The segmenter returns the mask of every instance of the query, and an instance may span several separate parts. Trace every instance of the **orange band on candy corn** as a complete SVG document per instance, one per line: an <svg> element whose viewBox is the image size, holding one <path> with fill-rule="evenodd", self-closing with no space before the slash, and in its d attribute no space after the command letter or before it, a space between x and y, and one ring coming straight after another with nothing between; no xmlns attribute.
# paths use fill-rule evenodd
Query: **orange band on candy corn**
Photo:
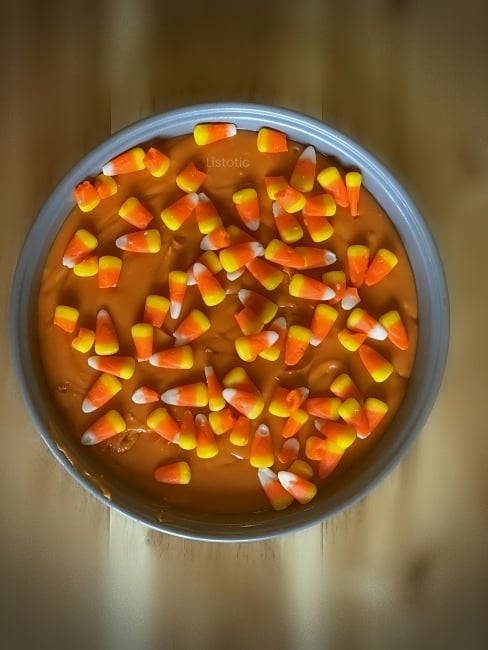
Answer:
<svg viewBox="0 0 488 650"><path fill-rule="evenodd" d="M318 174L317 179L322 188L331 194L337 204L342 207L349 207L349 201L346 186L337 168L332 166L323 170Z"/></svg>
<svg viewBox="0 0 488 650"><path fill-rule="evenodd" d="M346 187L348 198L350 210L350 214L354 217L359 215L358 205L359 201L361 185L362 181L362 175L358 172L353 171L346 173L345 178Z"/></svg>
<svg viewBox="0 0 488 650"><path fill-rule="evenodd" d="M174 332L173 335L175 339L175 345L180 346L188 343L198 338L207 331L209 330L211 325L209 319L199 310L193 309L188 315L179 325Z"/></svg>
<svg viewBox="0 0 488 650"><path fill-rule="evenodd" d="M178 199L164 209L160 214L162 220L167 228L173 231L177 231L187 220L193 212L198 202L198 194L192 192Z"/></svg>
<svg viewBox="0 0 488 650"><path fill-rule="evenodd" d="M235 424L236 420L230 408L224 408L223 410L210 412L208 418L210 426L215 435L221 435L231 430Z"/></svg>
<svg viewBox="0 0 488 650"><path fill-rule="evenodd" d="M245 226L251 231L255 231L259 228L260 222L260 208L257 193L254 188L247 188L236 191L232 196L232 199L238 214Z"/></svg>
<svg viewBox="0 0 488 650"><path fill-rule="evenodd" d="M196 145L202 146L235 136L237 132L236 125L229 123L202 123L195 126L193 130L193 134Z"/></svg>
<svg viewBox="0 0 488 650"><path fill-rule="evenodd" d="M329 333L338 317L338 312L332 306L318 303L315 308L310 327L312 333L312 337L310 341L311 345L316 346L323 342Z"/></svg>
<svg viewBox="0 0 488 650"><path fill-rule="evenodd" d="M334 228L326 217L320 216L303 216L304 223L309 234L313 242L318 243L325 241L331 237L334 233Z"/></svg>
<svg viewBox="0 0 488 650"><path fill-rule="evenodd" d="M84 229L78 229L69 242L64 252L62 263L66 268L72 268L77 264L84 260L98 245L98 239L91 233Z"/></svg>
<svg viewBox="0 0 488 650"><path fill-rule="evenodd" d="M220 304L225 299L226 295L224 288L209 270L206 266L197 262L192 267L193 275L203 300L207 306L214 306Z"/></svg>
<svg viewBox="0 0 488 650"><path fill-rule="evenodd" d="M188 277L185 271L173 270L168 273L169 298L170 300L170 315L172 319L177 319L180 315L184 298L186 294Z"/></svg>
<svg viewBox="0 0 488 650"><path fill-rule="evenodd" d="M316 153L313 146L307 146L297 160L293 169L290 179L290 185L297 190L301 192L309 192L313 189L316 171Z"/></svg>
<svg viewBox="0 0 488 650"><path fill-rule="evenodd" d="M101 372L107 373L123 379L129 379L133 376L135 369L135 361L133 357L112 355L110 356L92 356L88 358L87 362L90 367Z"/></svg>
<svg viewBox="0 0 488 650"><path fill-rule="evenodd" d="M196 440L196 428L192 412L189 410L185 410L182 418L179 437L178 444L181 449L188 450L192 450L196 448L197 441Z"/></svg>
<svg viewBox="0 0 488 650"><path fill-rule="evenodd" d="M214 457L218 454L218 446L213 432L209 424L207 417L203 414L199 414L195 416L196 434L196 453L198 458L206 459Z"/></svg>
<svg viewBox="0 0 488 650"><path fill-rule="evenodd" d="M77 204L81 211L86 213L92 211L100 202L100 197L94 185L90 181L86 180L76 186L74 190L74 197Z"/></svg>
<svg viewBox="0 0 488 650"><path fill-rule="evenodd" d="M379 383L383 382L390 377L393 372L393 367L390 362L385 359L381 354L367 344L362 344L358 351L359 356L366 369L374 380Z"/></svg>
<svg viewBox="0 0 488 650"><path fill-rule="evenodd" d="M330 440L325 440L325 448L323 457L320 460L318 466L318 472L319 478L324 479L332 473L344 455L344 450L340 447Z"/></svg>
<svg viewBox="0 0 488 650"><path fill-rule="evenodd" d="M278 474L278 478L284 489L292 495L295 500L302 504L307 504L314 498L317 492L317 486L311 482L295 473L284 471L280 471Z"/></svg>
<svg viewBox="0 0 488 650"><path fill-rule="evenodd" d="M286 333L287 332L286 321L284 317L279 317L269 324L267 329L277 333L278 334L278 338L274 344L259 353L259 357L269 361L276 361L279 357L281 353L285 339Z"/></svg>
<svg viewBox="0 0 488 650"><path fill-rule="evenodd" d="M101 289L118 287L122 266L122 259L115 256L110 256L101 256L98 261L98 285Z"/></svg>
<svg viewBox="0 0 488 650"><path fill-rule="evenodd" d="M94 183L95 187L100 199L105 199L109 198L117 193L118 189L117 183L113 177L104 175L105 174L100 174L95 178Z"/></svg>
<svg viewBox="0 0 488 650"><path fill-rule="evenodd" d="M136 147L123 153L111 160L103 166L102 171L103 175L111 176L130 173L143 170L145 166L144 162L145 154L144 150L140 147Z"/></svg>
<svg viewBox="0 0 488 650"><path fill-rule="evenodd" d="M64 305L57 305L55 309L53 320L54 325L55 325L67 333L74 333L79 317L79 310L76 308Z"/></svg>
<svg viewBox="0 0 488 650"><path fill-rule="evenodd" d="M198 201L195 207L195 213L199 230L203 235L208 234L215 230L217 227L222 226L222 220L214 204L204 192L198 194Z"/></svg>
<svg viewBox="0 0 488 650"><path fill-rule="evenodd" d="M303 409L309 414L321 419L336 420L339 418L339 407L341 404L341 400L336 397L317 397L313 398L308 398L303 405Z"/></svg>
<svg viewBox="0 0 488 650"><path fill-rule="evenodd" d="M180 435L180 428L174 418L169 413L166 408L160 407L151 412L147 418L146 422L148 427L169 442L178 444Z"/></svg>
<svg viewBox="0 0 488 650"><path fill-rule="evenodd" d="M152 220L153 218L152 214L146 209L136 197L128 197L121 206L118 211L119 216L127 222L137 228L144 230Z"/></svg>
<svg viewBox="0 0 488 650"><path fill-rule="evenodd" d="M291 438L305 425L309 418L309 414L305 411L301 409L297 409L292 411L289 417L285 423L281 432L282 437L286 439Z"/></svg>
<svg viewBox="0 0 488 650"><path fill-rule="evenodd" d="M145 167L153 177L160 178L165 175L169 168L170 160L168 156L156 148L154 147L149 147L143 159Z"/></svg>
<svg viewBox="0 0 488 650"><path fill-rule="evenodd" d="M73 348L82 353L87 353L92 347L94 343L95 339L95 332L90 329L81 327L78 331L77 336L72 340L71 345Z"/></svg>
<svg viewBox="0 0 488 650"><path fill-rule="evenodd" d="M292 462L297 459L299 451L300 445L299 441L295 438L292 437L285 439L277 455L278 461L283 464L288 464Z"/></svg>
<svg viewBox="0 0 488 650"><path fill-rule="evenodd" d="M251 432L251 422L248 417L243 416L239 416L230 432L229 436L229 440L231 444L242 447L247 445L249 441Z"/></svg>
<svg viewBox="0 0 488 650"><path fill-rule="evenodd" d="M398 263L398 258L394 253L384 248L378 250L365 274L364 283L368 286L372 286L376 284L386 277L395 267Z"/></svg>
<svg viewBox="0 0 488 650"><path fill-rule="evenodd" d="M291 413L292 412L300 407L307 398L310 392L309 388L305 387L299 387L289 391L286 397L286 401L290 408Z"/></svg>
<svg viewBox="0 0 488 650"><path fill-rule="evenodd" d="M282 241L289 244L297 242L303 237L304 233L300 224L294 215L286 211L278 200L273 202L272 209L274 220Z"/></svg>
<svg viewBox="0 0 488 650"><path fill-rule="evenodd" d="M297 273L292 276L289 286L289 292L291 296L298 297L304 299L318 301L324 301L334 298L335 292L329 287L323 283L310 277Z"/></svg>
<svg viewBox="0 0 488 650"><path fill-rule="evenodd" d="M287 139L285 134L276 130L266 127L262 127L257 134L257 140L256 142L258 151L262 153L279 153L288 151Z"/></svg>
<svg viewBox="0 0 488 650"><path fill-rule="evenodd" d="M298 269L303 268L303 258L297 253L295 249L289 246L283 242L277 239L273 239L268 244L264 252L265 259L276 264L286 267Z"/></svg>
<svg viewBox="0 0 488 650"><path fill-rule="evenodd" d="M119 343L112 318L106 309L100 309L97 314L95 328L95 351L97 355L115 355L119 350Z"/></svg>
<svg viewBox="0 0 488 650"><path fill-rule="evenodd" d="M95 421L83 434L81 438L81 444L86 445L95 445L123 432L126 428L126 423L118 411L114 410L110 410Z"/></svg>
<svg viewBox="0 0 488 650"><path fill-rule="evenodd" d="M222 410L225 406L225 401L222 395L222 387L212 366L206 366L204 369L207 385L208 399L209 409L214 412Z"/></svg>
<svg viewBox="0 0 488 650"><path fill-rule="evenodd" d="M138 361L146 361L150 359L153 353L153 329L152 325L145 323L136 323L131 328L131 333L136 353L136 357Z"/></svg>
<svg viewBox="0 0 488 650"><path fill-rule="evenodd" d="M239 327L244 335L248 335L258 333L264 328L264 324L257 314L253 310L248 307L246 307L234 314L234 315Z"/></svg>
<svg viewBox="0 0 488 650"><path fill-rule="evenodd" d="M261 485L272 508L277 511L283 510L290 506L293 501L293 497L282 486L275 472L269 468L262 468L258 470L258 478Z"/></svg>
<svg viewBox="0 0 488 650"><path fill-rule="evenodd" d="M300 192L289 185L275 193L275 200L280 206L284 210L288 213L294 213L302 210L306 202L305 196Z"/></svg>
<svg viewBox="0 0 488 650"><path fill-rule="evenodd" d="M251 465L256 468L266 468L271 467L274 463L274 450L273 443L269 428L266 424L260 424L257 428L252 438L249 459Z"/></svg>
<svg viewBox="0 0 488 650"><path fill-rule="evenodd" d="M213 251L225 248L231 245L231 237L229 233L229 229L222 225L203 237L200 244L200 248L205 251Z"/></svg>
<svg viewBox="0 0 488 650"><path fill-rule="evenodd" d="M167 297L151 294L146 297L144 311L143 321L157 328L161 328L168 312L169 312L170 303Z"/></svg>
<svg viewBox="0 0 488 650"><path fill-rule="evenodd" d="M285 345L285 364L288 366L294 366L302 359L310 343L312 334L310 330L302 326L297 325L293 325L289 328Z"/></svg>
<svg viewBox="0 0 488 650"><path fill-rule="evenodd" d="M173 485L186 485L190 483L191 479L191 472L190 467L186 461L177 461L177 462L161 466L154 471L154 479L158 482Z"/></svg>
<svg viewBox="0 0 488 650"><path fill-rule="evenodd" d="M87 392L82 404L82 409L83 413L91 413L104 405L122 389L122 384L117 378L112 375L103 372Z"/></svg>
<svg viewBox="0 0 488 650"><path fill-rule="evenodd" d="M269 291L272 291L280 285L284 278L284 273L275 266L263 259L257 257L246 263L246 268L263 287Z"/></svg>
<svg viewBox="0 0 488 650"><path fill-rule="evenodd" d="M398 311L392 310L382 315L379 319L380 324L383 326L387 333L388 338L395 346L401 350L405 350L408 349L409 345L408 335L404 324Z"/></svg>
<svg viewBox="0 0 488 650"><path fill-rule="evenodd" d="M150 364L157 367L173 369L191 369L194 364L194 357L192 348L186 345L182 345L153 353L149 359Z"/></svg>
<svg viewBox="0 0 488 650"><path fill-rule="evenodd" d="M207 174L197 168L193 162L190 162L178 175L175 180L176 184L181 190L190 194L198 191L205 179Z"/></svg>
<svg viewBox="0 0 488 650"><path fill-rule="evenodd" d="M155 229L148 229L150 230L139 231L120 236L115 243L118 248L125 251L139 253L158 253L161 248L161 240L159 230Z"/></svg>
<svg viewBox="0 0 488 650"><path fill-rule="evenodd" d="M333 197L328 194L322 194L317 196L307 197L305 205L303 209L303 215L306 217L327 217L334 216L336 212L336 203Z"/></svg>

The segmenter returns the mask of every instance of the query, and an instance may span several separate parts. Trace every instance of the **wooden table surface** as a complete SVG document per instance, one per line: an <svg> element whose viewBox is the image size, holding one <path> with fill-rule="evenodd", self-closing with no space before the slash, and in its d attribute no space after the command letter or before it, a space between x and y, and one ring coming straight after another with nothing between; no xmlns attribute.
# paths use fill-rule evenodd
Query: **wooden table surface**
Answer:
<svg viewBox="0 0 488 650"><path fill-rule="evenodd" d="M2 356L0 455L0 645L7 650L28 648L133 650L172 649L362 649L486 648L488 632L488 434L485 414L488 318L484 266L487 255L488 215L488 15L484 1L383 0L331 2L160 2L153 0L48 1L6 0L0 20L0 80L1 292L0 341ZM360 142L396 175L425 215L444 260L452 306L452 341L445 379L433 412L409 455L365 500L324 524L277 540L244 544L196 543L156 533L109 510L72 481L46 449L27 414L16 383L9 352L8 303L12 275L22 242L44 200L70 166L114 131L139 118L185 104L222 100L247 100L288 107L317 117Z"/></svg>

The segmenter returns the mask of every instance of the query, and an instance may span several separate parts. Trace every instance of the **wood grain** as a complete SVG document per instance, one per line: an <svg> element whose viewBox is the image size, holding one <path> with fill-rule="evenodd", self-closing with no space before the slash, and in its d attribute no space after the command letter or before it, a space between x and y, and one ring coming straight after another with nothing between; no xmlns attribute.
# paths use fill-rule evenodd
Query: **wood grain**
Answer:
<svg viewBox="0 0 488 650"><path fill-rule="evenodd" d="M31 647L117 650L169 648L369 649L480 648L486 644L488 588L488 449L484 403L487 354L484 332L488 316L484 267L488 229L488 134L487 107L488 13L482 0L437 3L408 0L278 3L271 0L241 4L113 0L77 2L23 0L3 3L0 27L2 244L0 259L0 339L4 377L1 384L0 477L0 633L5 650ZM273 541L228 545L196 543L155 533L107 509L71 481L43 446L23 405L9 356L8 303L11 279L21 244L43 201L68 168L111 133L142 117L184 104L218 100L255 101L288 107L317 117L354 138L391 169L419 205L437 241L446 268L452 307L452 344L444 384L430 419L405 460L366 499L320 526Z"/></svg>

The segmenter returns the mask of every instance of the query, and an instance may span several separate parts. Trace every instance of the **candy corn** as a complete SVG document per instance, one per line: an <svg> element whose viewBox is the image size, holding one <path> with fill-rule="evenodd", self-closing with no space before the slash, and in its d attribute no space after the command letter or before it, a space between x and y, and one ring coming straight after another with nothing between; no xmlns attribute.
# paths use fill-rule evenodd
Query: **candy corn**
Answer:
<svg viewBox="0 0 488 650"><path fill-rule="evenodd" d="M258 471L258 478L261 485L272 508L277 511L283 510L290 506L293 501L293 497L282 486L275 472L269 468L260 468Z"/></svg>
<svg viewBox="0 0 488 650"><path fill-rule="evenodd" d="M250 455L249 459L252 466L256 468L264 468L271 467L274 463L274 452L273 443L269 428L266 424L260 424L257 428L252 438L250 450Z"/></svg>
<svg viewBox="0 0 488 650"><path fill-rule="evenodd" d="M179 447L184 450L192 450L196 448L196 428L192 412L189 410L185 410L182 417L178 442Z"/></svg>
<svg viewBox="0 0 488 650"><path fill-rule="evenodd" d="M202 234L206 234L210 233L218 227L222 225L222 220L210 198L203 192L198 194L198 201L195 207L195 213L199 230Z"/></svg>
<svg viewBox="0 0 488 650"><path fill-rule="evenodd" d="M74 349L82 353L87 353L92 347L94 343L95 339L95 332L90 329L81 327L78 331L77 336L72 340L71 345Z"/></svg>
<svg viewBox="0 0 488 650"><path fill-rule="evenodd" d="M238 366L230 370L223 378L222 383L225 388L236 388L250 393L259 394L258 388L256 386L252 381L242 366Z"/></svg>
<svg viewBox="0 0 488 650"><path fill-rule="evenodd" d="M264 324L269 323L276 315L278 307L275 303L258 293L247 289L242 289L238 291L238 300L246 307L248 307L256 313Z"/></svg>
<svg viewBox="0 0 488 650"><path fill-rule="evenodd" d="M346 276L344 271L338 270L328 271L322 274L322 280L325 284L333 289L335 293L335 297L330 301L330 304L336 304L339 302L341 302L346 292Z"/></svg>
<svg viewBox="0 0 488 650"><path fill-rule="evenodd" d="M117 356L92 356L88 358L87 362L90 367L101 372L107 373L123 379L129 379L133 376L135 369L135 362L134 358L127 356Z"/></svg>
<svg viewBox="0 0 488 650"><path fill-rule="evenodd" d="M314 475L314 471L311 465L305 461L301 459L295 459L291 464L287 470L291 472L308 480L312 479Z"/></svg>
<svg viewBox="0 0 488 650"><path fill-rule="evenodd" d="M119 155L104 165L101 172L105 175L110 176L125 174L145 169L144 159L146 154L141 147L136 147Z"/></svg>
<svg viewBox="0 0 488 650"><path fill-rule="evenodd" d="M312 333L312 337L310 341L311 345L316 346L324 341L334 324L338 316L338 311L329 305L321 304L317 304L315 307L314 312L310 326L310 329Z"/></svg>
<svg viewBox="0 0 488 650"><path fill-rule="evenodd" d="M196 193L206 178L207 174L198 169L192 161L177 175L175 181L178 187L183 191L189 193Z"/></svg>
<svg viewBox="0 0 488 650"><path fill-rule="evenodd" d="M249 242L255 241L255 238L249 233L243 230L238 226L234 224L230 224L227 229L229 235L230 241L230 245L234 245Z"/></svg>
<svg viewBox="0 0 488 650"><path fill-rule="evenodd" d="M98 245L98 239L91 233L84 229L78 229L69 242L64 252L62 263L66 268L72 268L88 256Z"/></svg>
<svg viewBox="0 0 488 650"><path fill-rule="evenodd" d="M103 372L90 388L85 397L82 404L82 411L85 413L89 413L96 410L105 404L122 389L122 383L115 377Z"/></svg>
<svg viewBox="0 0 488 650"><path fill-rule="evenodd" d="M295 250L303 259L303 263L301 268L305 269L320 268L330 265L336 262L336 254L326 249L313 247L296 247Z"/></svg>
<svg viewBox="0 0 488 650"><path fill-rule="evenodd" d="M211 412L208 417L209 423L212 430L216 435L221 435L231 430L235 424L236 420L230 408L224 408L223 410Z"/></svg>
<svg viewBox="0 0 488 650"><path fill-rule="evenodd" d="M207 267L197 262L193 265L192 272L203 300L207 306L214 306L220 304L225 299L226 294L224 289Z"/></svg>
<svg viewBox="0 0 488 650"><path fill-rule="evenodd" d="M341 301L341 307L347 311L353 309L360 302L360 298L356 287L347 287L344 291Z"/></svg>
<svg viewBox="0 0 488 650"><path fill-rule="evenodd" d="M373 431L379 424L381 422L388 411L388 405L384 402L376 398L367 398L364 404L364 408L367 417L370 430Z"/></svg>
<svg viewBox="0 0 488 650"><path fill-rule="evenodd" d="M334 395L342 400L346 400L352 397L361 402L362 398L360 391L348 373L343 373L335 378L330 385L330 390Z"/></svg>
<svg viewBox="0 0 488 650"><path fill-rule="evenodd" d="M345 328L339 331L337 335L339 341L344 348L351 352L356 351L363 344L367 337L366 333L360 332L353 332Z"/></svg>
<svg viewBox="0 0 488 650"><path fill-rule="evenodd" d="M291 438L305 425L309 418L309 414L305 411L301 409L293 410L285 423L281 432L282 437L286 439Z"/></svg>
<svg viewBox="0 0 488 650"><path fill-rule="evenodd" d="M261 414L264 408L264 401L261 395L257 393L252 393L242 390L234 388L225 388L222 393L223 396L227 403L234 407L238 412L252 420L258 418Z"/></svg>
<svg viewBox="0 0 488 650"><path fill-rule="evenodd" d="M376 284L386 277L395 267L398 263L398 258L394 253L384 248L378 250L366 272L364 279L364 283L368 286L372 286Z"/></svg>
<svg viewBox="0 0 488 650"><path fill-rule="evenodd" d="M335 297L335 293L331 288L319 281L302 274L297 273L293 275L289 285L289 292L291 296L298 297L304 299L318 301L324 301Z"/></svg>
<svg viewBox="0 0 488 650"><path fill-rule="evenodd" d="M303 209L303 215L306 217L327 217L334 216L336 212L336 204L332 196L328 194L322 194L317 196L307 197L305 205Z"/></svg>
<svg viewBox="0 0 488 650"><path fill-rule="evenodd" d="M55 325L67 333L74 333L79 317L79 310L76 308L64 305L57 305L55 309L53 321L54 325Z"/></svg>
<svg viewBox="0 0 488 650"><path fill-rule="evenodd" d="M289 246L283 242L277 239L273 239L268 244L264 252L265 259L276 264L286 267L298 269L303 268L303 258L297 253L295 249Z"/></svg>
<svg viewBox="0 0 488 650"><path fill-rule="evenodd" d="M381 354L369 346L370 345L362 344L358 351L359 356L366 369L374 380L379 383L383 382L390 377L393 372L393 367L390 362L385 359Z"/></svg>
<svg viewBox="0 0 488 650"><path fill-rule="evenodd" d="M295 500L302 504L307 504L314 498L317 492L317 488L316 485L304 478L294 473L287 471L280 471L277 476L281 484L288 493L292 495Z"/></svg>
<svg viewBox="0 0 488 650"><path fill-rule="evenodd" d="M208 402L210 411L221 411L225 406L225 401L222 395L222 387L212 366L206 366L204 369L207 384Z"/></svg>
<svg viewBox="0 0 488 650"><path fill-rule="evenodd" d="M200 255L196 262L203 264L205 266L215 275L222 270L222 266L219 259L218 255L213 251L207 250Z"/></svg>
<svg viewBox="0 0 488 650"><path fill-rule="evenodd" d="M359 438L366 438L371 432L366 412L361 404L354 398L349 398L340 405L339 410L340 417L348 424L354 428Z"/></svg>
<svg viewBox="0 0 488 650"><path fill-rule="evenodd" d="M94 445L104 441L126 430L126 422L117 410L110 410L95 421L83 434L81 438L81 444L86 445Z"/></svg>
<svg viewBox="0 0 488 650"><path fill-rule="evenodd" d="M226 247L230 246L231 242L231 238L228 229L222 225L218 227L210 233L203 237L200 244L200 248L205 251L210 251L219 250ZM220 265L220 259L219 262Z"/></svg>
<svg viewBox="0 0 488 650"><path fill-rule="evenodd" d="M306 199L304 195L300 192L289 185L275 193L275 199L282 209L289 213L294 213L302 210L305 205Z"/></svg>
<svg viewBox="0 0 488 650"><path fill-rule="evenodd" d="M153 353L153 329L152 325L145 323L136 323L131 328L131 332L136 354L137 361L146 361L150 359Z"/></svg>
<svg viewBox="0 0 488 650"><path fill-rule="evenodd" d="M257 138L257 148L260 153L276 153L288 151L286 136L285 134L271 128L263 127L258 131Z"/></svg>
<svg viewBox="0 0 488 650"><path fill-rule="evenodd" d="M293 243L301 239L304 234L302 227L294 215L286 211L278 201L274 201L272 207L272 212L274 219L274 221L280 235L281 240L289 244Z"/></svg>
<svg viewBox="0 0 488 650"><path fill-rule="evenodd" d="M167 410L166 408L160 407L150 413L146 421L148 427L169 442L179 444L180 428L177 423Z"/></svg>
<svg viewBox="0 0 488 650"><path fill-rule="evenodd" d="M279 358L285 339L287 329L285 317L278 317L273 322L268 325L268 330L278 333L278 339L274 344L260 352L259 356L264 359L270 361L275 361Z"/></svg>
<svg viewBox="0 0 488 650"><path fill-rule="evenodd" d="M347 327L356 331L365 333L370 338L376 340L385 340L387 337L387 333L384 327L369 314L366 310L356 307L350 313L347 319Z"/></svg>
<svg viewBox="0 0 488 650"><path fill-rule="evenodd" d="M369 260L369 249L366 245L352 245L347 248L347 266L350 280L353 286L359 287L363 284L367 269Z"/></svg>
<svg viewBox="0 0 488 650"><path fill-rule="evenodd" d="M379 319L380 324L383 326L387 333L388 338L395 346L401 350L405 350L408 349L409 345L408 335L404 324L398 311L392 310L382 315Z"/></svg>
<svg viewBox="0 0 488 650"><path fill-rule="evenodd" d="M236 338L235 341L235 347L239 356L243 361L250 362L255 361L259 353L276 343L279 337L279 333L270 330L266 330L258 333Z"/></svg>
<svg viewBox="0 0 488 650"><path fill-rule="evenodd" d="M348 207L349 205L347 190L343 180L337 168L332 166L323 170L318 174L317 179L322 188L331 194L337 204L342 207Z"/></svg>
<svg viewBox="0 0 488 650"><path fill-rule="evenodd" d="M362 181L362 176L360 172L353 171L346 173L345 178L346 187L350 210L351 216L355 217L359 215L358 206L360 194L361 185Z"/></svg>
<svg viewBox="0 0 488 650"><path fill-rule="evenodd" d="M357 435L355 428L351 424L326 420L316 419L314 423L316 429L330 441L342 449L345 449L351 446L356 439ZM326 444L321 448L327 450L328 445Z"/></svg>
<svg viewBox="0 0 488 650"><path fill-rule="evenodd" d="M290 416L291 410L289 402L288 403L287 398L289 391L283 387L279 386L275 390L273 394L269 404L268 409L271 414L279 417L286 418Z"/></svg>
<svg viewBox="0 0 488 650"><path fill-rule="evenodd" d="M161 328L163 324L170 307L170 303L167 297L151 294L146 297L144 309L143 321L157 328Z"/></svg>
<svg viewBox="0 0 488 650"><path fill-rule="evenodd" d="M298 439L291 437L286 439L285 439L277 455L278 461L283 464L288 464L292 462L297 459L299 451L300 445Z"/></svg>
<svg viewBox="0 0 488 650"><path fill-rule="evenodd" d="M113 177L107 176L103 174L100 174L95 178L94 183L95 187L100 199L105 199L109 198L117 193L118 189L117 183Z"/></svg>
<svg viewBox="0 0 488 650"><path fill-rule="evenodd" d="M161 248L161 240L159 230L155 229L145 230L131 233L117 237L115 244L119 249L131 252L142 253L158 253Z"/></svg>
<svg viewBox="0 0 488 650"><path fill-rule="evenodd" d="M86 213L92 211L100 202L100 197L94 185L90 181L86 180L76 186L74 190L74 197L77 204L81 211Z"/></svg>
<svg viewBox="0 0 488 650"><path fill-rule="evenodd" d="M187 274L183 271L173 270L168 273L169 296L170 302L170 315L172 319L177 319L180 315L185 294L187 290Z"/></svg>
<svg viewBox="0 0 488 650"><path fill-rule="evenodd" d="M128 197L121 206L118 211L119 216L127 222L140 230L144 230L152 220L153 216L141 203L136 197Z"/></svg>
<svg viewBox="0 0 488 650"><path fill-rule="evenodd" d="M288 366L294 366L302 359L310 343L312 332L308 329L299 325L293 325L289 328L285 345L285 364Z"/></svg>
<svg viewBox="0 0 488 650"><path fill-rule="evenodd" d="M110 288L114 288L118 286L120 276L122 268L122 259L118 257L106 255L107 256L101 256L98 261L98 287L102 289Z"/></svg>
<svg viewBox="0 0 488 650"><path fill-rule="evenodd" d="M251 422L248 417L243 416L239 416L236 421L230 432L229 436L229 440L231 444L242 447L247 445L249 441L251 432Z"/></svg>
<svg viewBox="0 0 488 650"><path fill-rule="evenodd" d="M245 226L251 231L255 231L259 228L260 222L260 208L256 190L253 188L247 188L236 191L232 196L232 199L238 214Z"/></svg>
<svg viewBox="0 0 488 650"><path fill-rule="evenodd" d="M192 348L188 344L175 347L157 352L151 355L149 359L149 363L154 366L159 367L173 369L191 369L194 364L194 357Z"/></svg>
<svg viewBox="0 0 488 650"><path fill-rule="evenodd" d="M193 130L193 134L196 145L203 146L221 140L235 136L237 132L236 125L229 123L213 123L203 124L204 123L195 125Z"/></svg>
<svg viewBox="0 0 488 650"><path fill-rule="evenodd" d="M191 192L176 200L162 211L160 215L163 222L167 228L173 231L177 231L187 220L191 215L194 210L199 199L198 194Z"/></svg>
<svg viewBox="0 0 488 650"><path fill-rule="evenodd" d="M267 194L270 199L274 201L277 193L285 189L288 185L286 178L282 176L276 177L264 177L264 181Z"/></svg>
<svg viewBox="0 0 488 650"><path fill-rule="evenodd" d="M161 395L161 400L170 405L190 407L202 407L208 405L208 396L206 383L198 382L177 387L164 391Z"/></svg>
<svg viewBox="0 0 488 650"><path fill-rule="evenodd" d="M170 161L169 157L155 147L149 147L146 152L143 161L145 167L153 177L160 178L164 176L169 169Z"/></svg>
<svg viewBox="0 0 488 650"><path fill-rule="evenodd" d="M313 146L307 146L297 160L293 169L290 180L290 185L301 192L310 192L313 188L315 179L316 167L316 153Z"/></svg>
<svg viewBox="0 0 488 650"><path fill-rule="evenodd" d="M158 482L173 485L186 485L190 483L191 479L191 472L190 467L186 461L179 461L158 467L154 472L154 479Z"/></svg>
<svg viewBox="0 0 488 650"><path fill-rule="evenodd" d="M234 314L234 315L239 327L244 335L248 335L253 334L260 332L263 328L264 324L260 318L255 311L248 307L246 307Z"/></svg>
<svg viewBox="0 0 488 650"><path fill-rule="evenodd" d="M207 459L214 457L218 454L218 446L213 432L208 422L207 417L203 414L199 414L195 416L196 436L196 453L198 458Z"/></svg>
<svg viewBox="0 0 488 650"><path fill-rule="evenodd" d="M272 264L269 263L265 260L257 257L246 263L246 268L263 287L269 291L272 291L280 285L284 278L284 273Z"/></svg>
<svg viewBox="0 0 488 650"><path fill-rule="evenodd" d="M331 237L334 233L334 228L326 217L318 216L303 216L305 226L313 242L318 243L325 241Z"/></svg>
<svg viewBox="0 0 488 650"><path fill-rule="evenodd" d="M179 346L189 343L198 338L207 331L209 330L211 325L209 319L200 310L194 309L188 315L178 326L174 332L173 335L175 339L175 345Z"/></svg>
<svg viewBox="0 0 488 650"><path fill-rule="evenodd" d="M323 457L319 460L318 471L319 478L324 479L332 473L344 455L344 449L343 449L331 440L324 440L324 450Z"/></svg>
<svg viewBox="0 0 488 650"><path fill-rule="evenodd" d="M114 324L110 315L107 310L102 309L97 312L95 331L95 351L97 355L111 355L116 354L119 350L119 344Z"/></svg>
<svg viewBox="0 0 488 650"><path fill-rule="evenodd" d="M330 420L337 420L339 417L339 407L341 404L341 400L336 397L315 397L313 398L309 398L304 402L303 407L306 412L318 418Z"/></svg>
<svg viewBox="0 0 488 650"><path fill-rule="evenodd" d="M132 395L132 401L137 404L145 404L157 402L160 398L159 393L153 389L146 386L140 386Z"/></svg>
<svg viewBox="0 0 488 650"><path fill-rule="evenodd" d="M219 255L220 261L224 269L228 272L234 272L243 267L251 260L264 254L264 247L258 242L251 241L230 246L220 251Z"/></svg>
<svg viewBox="0 0 488 650"><path fill-rule="evenodd" d="M309 388L305 387L299 387L289 391L285 398L291 412L300 407L307 398L310 392Z"/></svg>

